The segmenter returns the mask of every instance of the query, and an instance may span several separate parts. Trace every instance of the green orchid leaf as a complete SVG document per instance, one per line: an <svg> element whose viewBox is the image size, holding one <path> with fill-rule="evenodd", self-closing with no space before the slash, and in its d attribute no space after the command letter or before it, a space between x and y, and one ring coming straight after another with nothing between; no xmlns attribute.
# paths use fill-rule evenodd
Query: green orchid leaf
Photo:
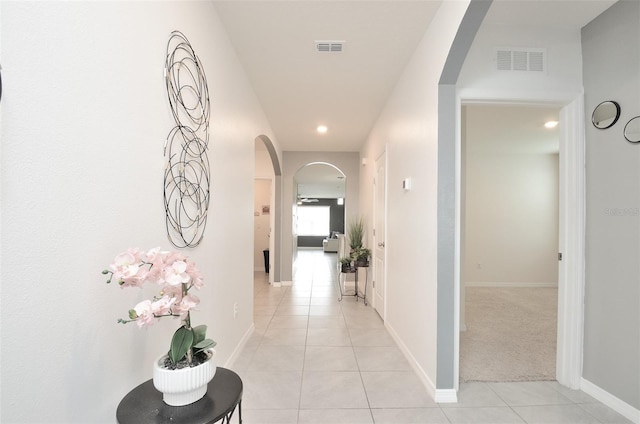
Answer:
<svg viewBox="0 0 640 424"><path fill-rule="evenodd" d="M194 336L193 345L195 346L206 338L206 332L207 326L205 325L198 325L200 326L193 327Z"/></svg>
<svg viewBox="0 0 640 424"><path fill-rule="evenodd" d="M170 348L169 355L171 361L174 365L183 358L191 347L193 343L194 337L193 331L182 326L175 332L172 339Z"/></svg>
<svg viewBox="0 0 640 424"><path fill-rule="evenodd" d="M132 309L128 312L130 320L131 319L136 319L139 317L134 309Z"/></svg>
<svg viewBox="0 0 640 424"><path fill-rule="evenodd" d="M217 344L216 342L210 339L206 339L193 346L194 348L194 353L196 353L204 350L207 349L215 347Z"/></svg>

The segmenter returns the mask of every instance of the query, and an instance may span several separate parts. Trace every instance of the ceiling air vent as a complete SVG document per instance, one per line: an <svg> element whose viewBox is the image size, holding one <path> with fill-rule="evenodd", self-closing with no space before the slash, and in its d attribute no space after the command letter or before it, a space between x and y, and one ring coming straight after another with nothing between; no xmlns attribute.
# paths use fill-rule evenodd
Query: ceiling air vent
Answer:
<svg viewBox="0 0 640 424"><path fill-rule="evenodd" d="M539 72L546 72L546 49L522 48L496 48L496 58L495 56L497 70L502 71L516 71Z"/></svg>
<svg viewBox="0 0 640 424"><path fill-rule="evenodd" d="M315 41L316 51L322 53L339 53L344 51L344 47L345 41Z"/></svg>

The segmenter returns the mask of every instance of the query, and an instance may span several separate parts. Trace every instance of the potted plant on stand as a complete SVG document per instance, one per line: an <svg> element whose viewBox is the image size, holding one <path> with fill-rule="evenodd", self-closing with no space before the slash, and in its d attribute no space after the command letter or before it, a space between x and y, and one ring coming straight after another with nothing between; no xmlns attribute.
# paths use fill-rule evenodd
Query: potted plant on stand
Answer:
<svg viewBox="0 0 640 424"><path fill-rule="evenodd" d="M190 311L199 304L199 299L189 292L194 288L199 289L203 286L203 279L195 264L179 252L168 252L155 248L146 252L136 249L130 249L116 256L109 268L101 272L109 277L107 283L114 281L121 287L141 287L150 284L160 287L159 294L152 299L139 302L128 314L128 319L119 319L118 323L136 322L139 328L152 325L162 317L181 318L181 325L175 332L171 341L169 351L154 362L153 371L154 386L163 393L164 402L172 406L181 406L193 403L200 399L206 394L207 386L215 374L214 348L216 344L213 340L206 338L206 325L191 327Z"/></svg>
<svg viewBox="0 0 640 424"><path fill-rule="evenodd" d="M354 261L356 267L369 267L369 259L371 256L371 250L367 248L361 247L353 251L353 255Z"/></svg>
<svg viewBox="0 0 640 424"><path fill-rule="evenodd" d="M348 230L349 238L349 245L351 249L350 255L356 267L369 267L369 259L371 255L371 250L363 246L363 241L365 229L364 220L362 217L358 217L350 222Z"/></svg>
<svg viewBox="0 0 640 424"><path fill-rule="evenodd" d="M341 265L341 272L344 273L350 273L354 272L354 268L352 266L352 262L353 260L351 256L345 256L347 257L342 257L339 261Z"/></svg>

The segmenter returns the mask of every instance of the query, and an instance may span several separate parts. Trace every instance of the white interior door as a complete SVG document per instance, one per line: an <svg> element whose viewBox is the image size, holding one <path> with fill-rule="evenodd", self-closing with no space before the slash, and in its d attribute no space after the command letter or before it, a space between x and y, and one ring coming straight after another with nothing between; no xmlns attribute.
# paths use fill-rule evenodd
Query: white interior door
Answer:
<svg viewBox="0 0 640 424"><path fill-rule="evenodd" d="M376 161L376 174L374 180L374 200L375 204L374 215L374 273L373 283L374 295L374 299L373 306L384 321L385 317L385 296L386 290L385 257L385 244L386 234L385 230L386 214L386 155L384 152Z"/></svg>

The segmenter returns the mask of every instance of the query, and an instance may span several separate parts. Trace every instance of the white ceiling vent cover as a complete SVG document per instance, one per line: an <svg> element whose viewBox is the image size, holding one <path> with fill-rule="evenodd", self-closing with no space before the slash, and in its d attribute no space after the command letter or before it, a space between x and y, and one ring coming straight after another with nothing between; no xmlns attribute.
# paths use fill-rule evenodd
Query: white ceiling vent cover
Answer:
<svg viewBox="0 0 640 424"><path fill-rule="evenodd" d="M339 41L315 41L315 47L317 52L322 53L340 53L344 51L344 47L345 41Z"/></svg>
<svg viewBox="0 0 640 424"><path fill-rule="evenodd" d="M537 72L546 73L546 49L532 48L496 48L496 69L500 71L516 71Z"/></svg>

